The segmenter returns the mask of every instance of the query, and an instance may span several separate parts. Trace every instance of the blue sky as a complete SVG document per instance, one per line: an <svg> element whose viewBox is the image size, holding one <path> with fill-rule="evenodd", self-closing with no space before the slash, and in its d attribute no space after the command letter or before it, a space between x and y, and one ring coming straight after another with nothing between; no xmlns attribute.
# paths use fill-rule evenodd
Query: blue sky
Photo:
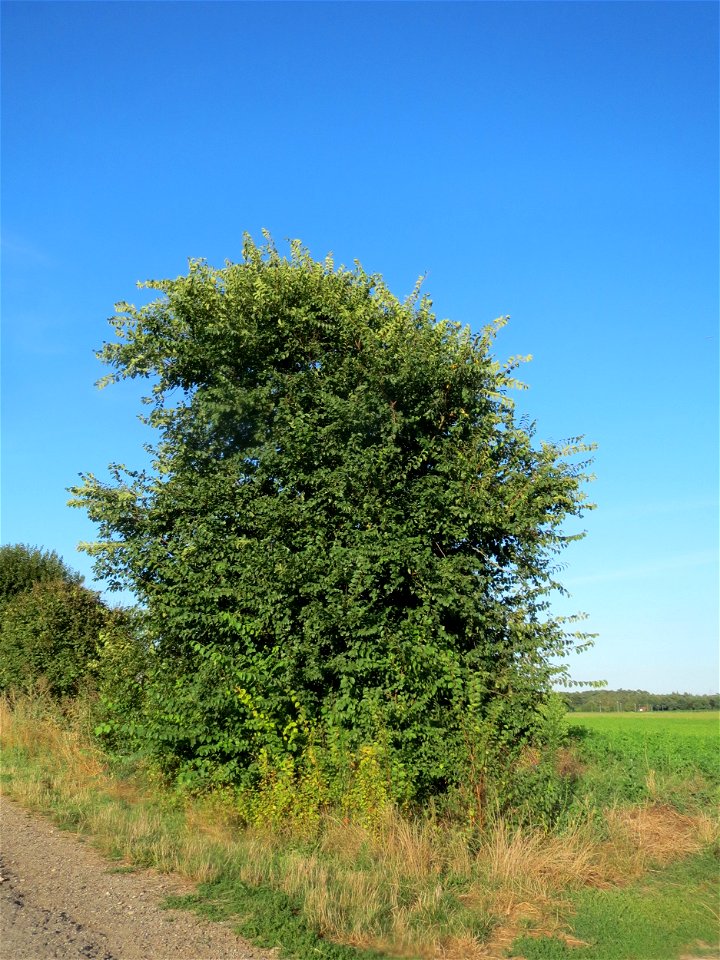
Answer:
<svg viewBox="0 0 720 960"><path fill-rule="evenodd" d="M55 549L90 578L90 562L74 548L95 534L84 514L66 507L66 490L83 470L102 475L108 461L142 464L146 430L137 421L139 389L133 383L98 392L93 383L103 372L93 353L110 334L106 321L118 299L139 300L134 281L183 274L187 258L239 259L242 232L301 238L318 259L333 250L337 263L358 259L403 297L422 273L438 314L478 328L502 313L513 317L497 343L498 354L532 353L518 407L537 420L539 437L555 440L583 433L598 445L587 538L566 552L564 580L573 597L556 608L589 612L588 628L600 633L594 649L571 662L576 679L606 679L610 686L703 692L718 690L718 9L715 3L103 3L2 3L2 542L27 542Z"/></svg>

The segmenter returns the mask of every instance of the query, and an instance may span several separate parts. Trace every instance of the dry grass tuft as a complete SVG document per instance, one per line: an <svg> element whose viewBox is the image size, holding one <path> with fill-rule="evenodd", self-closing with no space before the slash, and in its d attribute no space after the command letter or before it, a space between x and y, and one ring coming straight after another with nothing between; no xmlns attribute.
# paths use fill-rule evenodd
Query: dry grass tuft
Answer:
<svg viewBox="0 0 720 960"><path fill-rule="evenodd" d="M556 834L519 828L513 829L501 820L480 850L479 856L487 866L487 877L492 884L506 889L511 888L524 895L545 897L550 890L561 888L576 888L591 882L598 876L595 861L595 843L586 827L577 827L562 834Z"/></svg>
<svg viewBox="0 0 720 960"><path fill-rule="evenodd" d="M434 957L438 960L494 960L488 950L488 946L473 937L463 936L451 936L437 945Z"/></svg>
<svg viewBox="0 0 720 960"><path fill-rule="evenodd" d="M370 832L366 826L357 822L327 816L324 821L324 828L321 832L319 843L321 851L326 854L357 861L366 852L371 840Z"/></svg>
<svg viewBox="0 0 720 960"><path fill-rule="evenodd" d="M510 827L501 820L478 852L478 878L471 885L464 899L497 919L497 925L485 946L487 958L502 957L520 932L530 925L538 934L562 936L563 930L558 918L559 907L566 907L561 895L566 891L603 882L597 863L597 844L587 827L576 827L561 835Z"/></svg>
<svg viewBox="0 0 720 960"><path fill-rule="evenodd" d="M416 881L422 881L440 874L445 866L445 856L443 840L434 824L403 817L393 808L387 810L373 836L374 854L395 872L402 872L403 875Z"/></svg>
<svg viewBox="0 0 720 960"><path fill-rule="evenodd" d="M609 837L600 849L600 860L607 880L615 884L623 884L640 876L651 866L662 866L672 861L695 853L717 838L718 833L717 824L707 815L687 816L666 805L646 805L627 808L617 808L609 810L606 815Z"/></svg>
<svg viewBox="0 0 720 960"><path fill-rule="evenodd" d="M239 826L228 807L219 804L210 799L205 801L199 800L187 806L185 812L185 825L191 834L200 838L205 838L218 846L232 848L235 844Z"/></svg>

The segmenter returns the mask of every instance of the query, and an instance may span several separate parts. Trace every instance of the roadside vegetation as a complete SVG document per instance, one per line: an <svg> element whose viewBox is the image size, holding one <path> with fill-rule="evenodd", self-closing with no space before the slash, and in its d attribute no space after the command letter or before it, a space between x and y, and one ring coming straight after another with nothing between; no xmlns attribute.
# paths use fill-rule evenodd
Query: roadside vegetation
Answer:
<svg viewBox="0 0 720 960"><path fill-rule="evenodd" d="M148 756L106 733L104 700L97 687L105 635L90 662L94 672L74 697L53 696L40 676L24 690L8 690L0 703L1 783L7 795L52 817L60 826L87 835L121 869L149 867L176 872L198 884L197 893L174 903L216 918L232 918L240 933L260 945L280 947L281 957L338 960L376 956L434 958L524 957L528 960L653 960L716 956L718 855L718 713L566 715L559 706L554 718L553 744L542 758L529 747L514 770L504 772L505 801L475 807L469 789L462 804L400 806L388 797L381 771L372 755L356 768L339 803L319 809L310 783L270 778L253 794L231 787L197 789L174 781Z"/></svg>
<svg viewBox="0 0 720 960"><path fill-rule="evenodd" d="M0 668L4 790L93 839L121 863L175 870L201 884L185 905L218 916L235 916L243 934L295 958L348 957L373 951L392 956L472 960L521 950L585 950L572 926L618 888L628 891L677 859L689 865L682 901L706 903L705 872L717 836L709 811L717 798L718 768L703 736L653 738L638 729L576 724L554 688L568 679L567 657L592 643L575 618L552 615L563 550L580 537L591 446L578 436L560 444L537 440L535 424L516 416L512 395L519 356L500 364L490 352L505 317L476 334L435 316L419 285L404 302L393 297L380 277L315 260L295 241L287 258L246 238L242 262L217 269L191 260L187 276L141 284L157 298L144 306L117 304L112 339L97 354L110 368L102 384L138 377L149 383L144 420L155 432L151 468L142 472L113 463L105 480L85 473L71 500L97 524L98 541L85 545L99 578L137 598L136 610L113 610L54 554L23 545L0 548ZM688 950L709 928L687 912Z"/></svg>

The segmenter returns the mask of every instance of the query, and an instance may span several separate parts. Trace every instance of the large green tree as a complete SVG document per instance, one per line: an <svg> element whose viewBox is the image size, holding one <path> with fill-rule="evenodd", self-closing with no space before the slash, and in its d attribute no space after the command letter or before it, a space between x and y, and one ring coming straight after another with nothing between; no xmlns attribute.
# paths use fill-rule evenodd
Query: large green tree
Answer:
<svg viewBox="0 0 720 960"><path fill-rule="evenodd" d="M320 729L358 746L381 736L409 771L416 792L440 789L458 776L452 766L462 745L488 720L511 740L531 728L537 703L551 687L556 657L583 640L547 609L558 553L573 537L563 533L563 522L584 510L585 446L576 438L563 447L534 441L534 427L516 420L510 395L517 358L500 365L490 352L501 319L477 335L455 323L437 319L418 289L404 303L392 296L378 276L314 261L296 241L287 260L270 243L260 248L246 237L242 261L216 270L203 261L191 261L187 276L142 284L159 296L141 309L123 302L112 321L116 336L98 354L111 369L103 383L138 377L149 381L147 422L159 432L152 469L141 473L114 465L109 483L86 474L73 496L99 526L100 540L91 546L98 575L135 592L155 629L156 670L145 707L147 736L181 767L240 779L264 750L299 750L302 740Z"/></svg>

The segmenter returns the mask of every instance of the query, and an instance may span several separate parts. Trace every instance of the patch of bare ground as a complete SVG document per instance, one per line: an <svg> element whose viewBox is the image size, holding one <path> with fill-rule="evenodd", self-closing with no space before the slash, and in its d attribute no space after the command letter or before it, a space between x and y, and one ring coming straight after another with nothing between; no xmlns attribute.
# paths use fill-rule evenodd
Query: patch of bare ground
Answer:
<svg viewBox="0 0 720 960"><path fill-rule="evenodd" d="M677 960L720 960L720 949L702 941L698 941L695 945L696 952L694 953L681 955ZM711 954L709 951L713 951Z"/></svg>
<svg viewBox="0 0 720 960"><path fill-rule="evenodd" d="M203 921L187 911L161 909L165 897L191 892L192 885L176 876L126 867L107 861L78 837L60 830L38 816L27 812L5 797L0 797L0 955L5 960L45 960L49 958L83 958L87 960L250 960L269 960L275 953L260 951L237 936L228 925Z"/></svg>

